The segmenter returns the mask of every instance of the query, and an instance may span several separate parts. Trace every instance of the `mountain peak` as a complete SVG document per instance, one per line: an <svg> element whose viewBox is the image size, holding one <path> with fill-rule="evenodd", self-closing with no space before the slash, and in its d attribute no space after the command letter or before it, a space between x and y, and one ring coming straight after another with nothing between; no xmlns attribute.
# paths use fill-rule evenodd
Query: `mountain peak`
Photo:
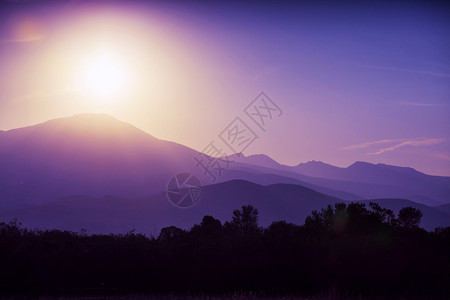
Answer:
<svg viewBox="0 0 450 300"><path fill-rule="evenodd" d="M269 156L265 154L254 154L246 157L249 158L251 157L256 159L268 161L277 163L274 159Z"/></svg>
<svg viewBox="0 0 450 300"><path fill-rule="evenodd" d="M379 163L375 166L389 170L395 171L399 173L406 174L419 174L424 175L424 173L420 172L413 168L409 167L396 166L385 164Z"/></svg>
<svg viewBox="0 0 450 300"><path fill-rule="evenodd" d="M406 167L390 165L381 163L374 164L367 162L360 161L356 161L356 162L349 166L348 169L357 168L375 168L379 170L394 171L398 173L407 174L424 174L410 167Z"/></svg>
<svg viewBox="0 0 450 300"><path fill-rule="evenodd" d="M317 161L313 160L314 161L309 161L305 163L301 163L294 167L293 167L298 173L313 177L325 177L330 174L337 174L342 168L338 167L325 163L321 161Z"/></svg>
<svg viewBox="0 0 450 300"><path fill-rule="evenodd" d="M155 138L142 130L137 128L129 123L120 120L110 115L102 113L80 113L72 116L54 119L32 126L38 131L55 134L67 134L76 137L97 137L101 139L119 137L147 137Z"/></svg>
<svg viewBox="0 0 450 300"><path fill-rule="evenodd" d="M67 118L95 118L112 119L116 119L116 118L109 114L105 113L79 113Z"/></svg>
<svg viewBox="0 0 450 300"><path fill-rule="evenodd" d="M245 157L245 162L246 163L247 163L261 166L269 168L276 168L280 167L280 164L269 156L265 154L256 154Z"/></svg>
<svg viewBox="0 0 450 300"><path fill-rule="evenodd" d="M43 151L52 151L56 153L67 153L82 152L84 153L95 152L99 155L116 151L113 149L123 149L135 150L143 146L158 143L158 139L128 123L119 120L107 114L78 114L73 116L54 119L38 124L21 128L13 129L1 134L2 138L0 150L5 150L11 147L20 147L20 151L27 151L27 149L40 149Z"/></svg>
<svg viewBox="0 0 450 300"><path fill-rule="evenodd" d="M321 161L312 160L304 163L300 163L295 167L308 166L328 166L335 167L332 165L328 164Z"/></svg>
<svg viewBox="0 0 450 300"><path fill-rule="evenodd" d="M108 114L100 113L79 113L81 114L76 114L72 116L58 118L49 120L41 124L69 123L89 122L90 124L97 123L118 123L129 124L124 122L123 122Z"/></svg>
<svg viewBox="0 0 450 300"><path fill-rule="evenodd" d="M101 113L82 113L66 117L62 117L48 120L44 122L24 127L12 129L4 132L13 132L34 129L39 130L37 129L43 128L46 130L50 129L54 129L64 127L74 127L78 126L80 127L93 126L93 125L97 126L101 125L106 126L114 125L119 126L118 125L131 127L135 128L131 124L121 121L110 115Z"/></svg>
<svg viewBox="0 0 450 300"><path fill-rule="evenodd" d="M361 161L357 161L355 162L348 167L348 168L361 167L374 166L376 165L368 162Z"/></svg>

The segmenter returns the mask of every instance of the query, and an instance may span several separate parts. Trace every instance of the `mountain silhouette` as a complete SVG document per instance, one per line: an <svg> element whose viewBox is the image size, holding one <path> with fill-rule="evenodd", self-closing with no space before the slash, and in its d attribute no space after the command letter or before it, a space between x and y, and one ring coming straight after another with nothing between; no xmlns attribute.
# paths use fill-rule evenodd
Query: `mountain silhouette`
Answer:
<svg viewBox="0 0 450 300"><path fill-rule="evenodd" d="M137 198L122 198L114 196L106 196L98 198L85 196L73 196L64 198L39 206L4 213L0 215L0 220L10 220L17 218L25 226L31 228L79 231L84 228L90 233L125 233L134 229L140 233L157 235L162 228L172 226L187 229L200 222L205 215L210 215L224 222L228 220L234 209L249 204L258 207L260 217L259 224L266 227L275 221L285 220L297 224L303 224L306 217L314 210L320 210L328 205L346 201L337 198L328 196L298 185L288 184L276 184L264 186L241 180L234 180L203 187L203 196L198 204L186 210L175 207L170 203L164 193L159 193L149 197ZM435 208L402 199L376 199L371 201L398 212L402 207L411 206L418 208L423 212L422 225L425 229L431 230L440 226L450 226L450 215ZM363 201L366 205L370 201Z"/></svg>
<svg viewBox="0 0 450 300"><path fill-rule="evenodd" d="M0 139L0 209L10 209L45 203L62 197L80 194L99 197L108 194L131 197L148 195L163 190L171 176L182 170L190 167L195 151L182 145L158 139L131 125L107 115L89 114L82 114L71 117L53 120L33 126L8 131L1 134Z"/></svg>
<svg viewBox="0 0 450 300"><path fill-rule="evenodd" d="M373 164L365 162L357 162L346 168L337 167L318 161L314 161L303 163L293 167L279 164L269 168L264 165L257 165L253 159L246 161L246 158L242 158L234 167L237 169L249 171L253 169L260 172L276 174L282 176L294 178L304 183L312 184L333 190L347 193L362 199L385 198L403 198L428 205L434 206L449 203L450 199L450 177L426 175L411 168L400 167L381 164ZM344 195L343 199L347 199Z"/></svg>
<svg viewBox="0 0 450 300"><path fill-rule="evenodd" d="M220 218L228 218L232 210L250 202L262 210L261 220L268 222L275 219L301 222L311 210L336 201L358 201L383 198L401 198L428 205L449 203L449 178L427 175L408 168L358 162L347 168L341 168L318 162L312 162L291 167L280 164L266 155L232 155L235 160L214 185L205 186L205 196L213 189L214 200L208 201L202 198L202 203L185 215L174 211L163 194L169 181L175 174L186 172L196 174L205 185L209 184L200 168L196 167L193 159L199 152L177 143L161 140L131 125L104 114L81 114L72 117L56 119L37 125L0 132L0 214L9 218L16 216L20 219L37 221L27 223L41 225L49 222L67 224L71 219L76 230L88 213L92 212L92 220L98 228L102 222L94 220L94 215L100 219L108 210L99 204L109 201L126 206L125 211L146 207L159 215L153 220L163 220L167 226L171 222L179 222L184 226L197 222L206 214L214 214ZM49 213L53 210L59 217L79 210L80 221L67 215L66 221ZM112 217L105 224L110 224L103 231L116 227ZM47 221L40 217L38 212L47 213ZM149 228L149 221L142 221L144 225L138 228ZM113 210L118 223L120 210ZM161 202L161 208L151 206L157 202ZM159 229L162 225L158 221L153 226ZM94 207L100 207L96 215ZM154 216L146 212L144 216ZM164 206L168 212L164 215ZM215 203L210 208L208 203Z"/></svg>
<svg viewBox="0 0 450 300"><path fill-rule="evenodd" d="M269 155L261 154L256 154L254 155L250 155L245 157L243 160L246 164L251 164L269 168L280 169L284 169L285 166L280 164L273 159L268 156ZM242 156L242 153L240 157L238 155L237 160L238 162Z"/></svg>
<svg viewBox="0 0 450 300"><path fill-rule="evenodd" d="M435 208L439 209L440 210L449 214L450 214L450 204L446 204L444 205L436 206Z"/></svg>
<svg viewBox="0 0 450 300"><path fill-rule="evenodd" d="M223 221L228 220L234 209L249 204L259 208L260 216L260 225L269 226L273 221L282 220L301 224L311 211L342 200L328 196L298 185L286 184L279 184L264 186L241 180L234 180L226 182L203 186L203 195L198 204L188 209L179 209L171 204L164 193L159 193L149 197L135 198L124 198L113 196L98 197L76 196L67 197L42 205L8 212L0 215L0 220L10 220L16 218L27 227L49 229L54 228L78 231L83 228L91 232L100 232L105 233L114 232L125 233L133 229L145 233L159 232L161 228L174 225L186 229L200 222L205 215L211 215Z"/></svg>

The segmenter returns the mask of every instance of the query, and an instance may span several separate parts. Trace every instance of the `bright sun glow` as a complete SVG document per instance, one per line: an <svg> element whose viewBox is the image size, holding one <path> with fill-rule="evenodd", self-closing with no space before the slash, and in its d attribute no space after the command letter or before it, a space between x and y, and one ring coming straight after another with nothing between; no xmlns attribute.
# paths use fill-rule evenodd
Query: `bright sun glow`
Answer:
<svg viewBox="0 0 450 300"><path fill-rule="evenodd" d="M123 64L118 57L114 57L108 53L101 53L89 58L82 67L81 74L81 90L98 99L103 101L107 100L110 101L114 98L126 92L127 86L128 75Z"/></svg>
<svg viewBox="0 0 450 300"><path fill-rule="evenodd" d="M122 85L124 81L124 75L120 67L115 61L108 57L100 57L89 66L86 71L86 85L89 91L90 91L101 96L105 96L112 95L120 90Z"/></svg>

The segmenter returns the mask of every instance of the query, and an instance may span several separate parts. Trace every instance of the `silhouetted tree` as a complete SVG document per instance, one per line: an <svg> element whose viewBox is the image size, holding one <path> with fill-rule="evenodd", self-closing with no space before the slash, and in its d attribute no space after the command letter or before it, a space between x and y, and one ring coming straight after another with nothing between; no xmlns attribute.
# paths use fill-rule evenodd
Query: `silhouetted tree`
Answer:
<svg viewBox="0 0 450 300"><path fill-rule="evenodd" d="M204 216L200 225L194 225L192 229L191 228L191 233L198 233L204 236L216 235L216 236L220 234L221 233L223 228L222 227L221 221L211 216Z"/></svg>
<svg viewBox="0 0 450 300"><path fill-rule="evenodd" d="M258 210L251 205L245 205L241 207L241 210L234 210L233 213L232 220L225 223L226 228L241 235L246 235L248 234L260 232L260 229L258 225Z"/></svg>
<svg viewBox="0 0 450 300"><path fill-rule="evenodd" d="M16 295L64 293L72 291L83 296L87 288L95 288L101 293L108 293L128 291L139 293L193 293L231 294L237 291L267 293L272 295L295 294L306 295L323 294L334 288L336 298L341 295L359 295L372 299L394 299L408 295L423 299L449 299L450 289L448 271L450 267L450 227L436 229L433 233L413 228L420 223L421 212L411 208L402 209L399 214L398 227L392 212L372 203L368 209L362 204L339 203L311 213L306 220L304 226L292 224L282 221L275 222L263 231L258 225L258 212L253 206L245 206L233 212L232 219L223 226L220 221L210 216L205 216L200 224L196 225L190 230L183 230L174 226L163 228L157 239L130 232L126 234L92 235L54 230L40 231L23 228L18 222L0 223L0 298L12 298Z"/></svg>
<svg viewBox="0 0 450 300"><path fill-rule="evenodd" d="M377 203L371 202L369 204L370 208L374 211L375 215L381 223L387 223L393 225L395 225L396 221L395 215L392 210L383 208Z"/></svg>
<svg viewBox="0 0 450 300"><path fill-rule="evenodd" d="M158 237L159 240L167 240L176 237L178 237L184 234L184 230L181 229L175 226L168 226L170 227L165 227L161 229L160 235Z"/></svg>
<svg viewBox="0 0 450 300"><path fill-rule="evenodd" d="M343 203L335 203L334 208L330 205L318 211L313 211L305 220L305 226L307 229L319 231L326 231L338 233L351 232L356 233L358 232L364 234L369 231L373 231L380 227L393 226L398 223L392 210L382 208L377 204L371 202L369 205L371 210L367 209L365 203L356 203L347 204Z"/></svg>
<svg viewBox="0 0 450 300"><path fill-rule="evenodd" d="M409 229L413 228L418 227L421 221L423 214L421 211L413 207L404 207L399 211L398 216L398 222L401 227Z"/></svg>
<svg viewBox="0 0 450 300"><path fill-rule="evenodd" d="M310 216L308 216L305 220L305 226L310 229L319 230L332 230L333 228L334 216L334 210L332 206L328 205L326 209L322 208L320 212L316 210L312 211Z"/></svg>

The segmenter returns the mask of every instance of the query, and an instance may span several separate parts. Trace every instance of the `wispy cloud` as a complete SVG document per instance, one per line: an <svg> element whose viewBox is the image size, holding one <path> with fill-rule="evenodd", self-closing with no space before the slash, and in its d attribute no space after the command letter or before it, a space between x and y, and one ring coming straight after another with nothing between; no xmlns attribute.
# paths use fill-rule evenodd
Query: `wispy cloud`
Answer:
<svg viewBox="0 0 450 300"><path fill-rule="evenodd" d="M395 145L389 147L383 148L376 152L370 153L367 154L371 155L378 155L386 152L391 151L407 146L419 147L420 146L428 146L441 143L446 139L436 138L435 139L415 140L410 140L395 144Z"/></svg>
<svg viewBox="0 0 450 300"><path fill-rule="evenodd" d="M411 106L428 107L447 107L450 106L445 104L441 104L423 103L405 102L401 102L401 104Z"/></svg>
<svg viewBox="0 0 450 300"><path fill-rule="evenodd" d="M428 146L437 144L441 143L446 140L442 138L431 138L427 139L387 139L369 142L353 145L342 148L342 150L353 150L362 149L378 145L392 144L387 147L381 148L374 152L367 153L365 154L372 155L378 155L387 152L391 151L407 146L419 147L422 146Z"/></svg>
<svg viewBox="0 0 450 300"><path fill-rule="evenodd" d="M393 71L411 73L433 76L439 77L450 78L450 73L437 72L425 70L420 70L403 68L389 67L382 66L364 65L364 67L381 70Z"/></svg>
<svg viewBox="0 0 450 300"><path fill-rule="evenodd" d="M6 44L17 43L25 43L36 42L41 40L45 38L45 36L43 35L39 35L35 34L37 35L32 35L21 37L0 40L0 43Z"/></svg>
<svg viewBox="0 0 450 300"><path fill-rule="evenodd" d="M450 155L446 153L435 153L435 157L439 158L443 160L450 161Z"/></svg>
<svg viewBox="0 0 450 300"><path fill-rule="evenodd" d="M385 139L383 140L375 141L358 144L347 146L341 149L344 150L352 150L361 149L369 147L373 145L382 144L392 143L405 141L408 139Z"/></svg>

